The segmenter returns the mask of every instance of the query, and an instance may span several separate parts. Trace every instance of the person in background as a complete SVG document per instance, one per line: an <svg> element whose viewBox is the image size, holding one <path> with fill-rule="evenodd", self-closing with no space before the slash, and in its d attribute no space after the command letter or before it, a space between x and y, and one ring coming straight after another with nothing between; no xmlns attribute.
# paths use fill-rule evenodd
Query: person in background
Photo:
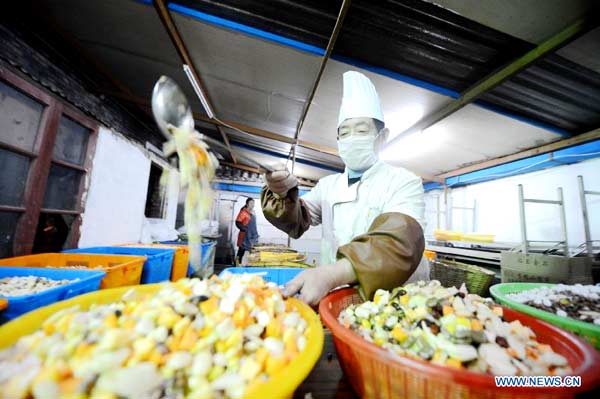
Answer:
<svg viewBox="0 0 600 399"><path fill-rule="evenodd" d="M242 264L242 259L246 251L250 250L258 241L259 236L257 230L256 217L254 213L254 200L251 198L247 198L245 205L240 211L236 219L236 227L240 230L237 242L238 250L236 260L238 265Z"/></svg>
<svg viewBox="0 0 600 399"><path fill-rule="evenodd" d="M315 306L330 290L345 284L358 284L361 295L369 300L377 289L390 289L415 280L429 280L429 263L423 256L424 246L424 192L421 179L406 169L390 166L378 159L378 153L385 143L389 132L385 125L378 95L372 82L360 72L350 71L343 74L343 94L338 121L337 138L339 154L346 167L344 172L323 177L310 192L299 198L297 178L282 165L276 171L265 174L265 185L261 192L261 203L264 215L269 222L296 240L312 225L322 225L321 266L303 271L286 285L284 295L289 296L299 293L300 300Z"/></svg>

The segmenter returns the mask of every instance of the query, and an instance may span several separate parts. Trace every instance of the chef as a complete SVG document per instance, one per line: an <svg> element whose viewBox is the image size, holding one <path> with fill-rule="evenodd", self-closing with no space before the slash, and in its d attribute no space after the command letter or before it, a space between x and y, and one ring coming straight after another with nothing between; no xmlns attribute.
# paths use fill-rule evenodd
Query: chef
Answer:
<svg viewBox="0 0 600 399"><path fill-rule="evenodd" d="M291 296L299 293L299 299L314 306L332 289L345 284L358 284L361 295L368 300L377 289L391 289L408 281L429 280L429 263L423 256L424 244L424 193L421 179L405 169L391 166L378 159L378 153L387 140L388 134L377 93L371 81L361 73L350 71L343 74L343 96L338 119L337 140L339 154L346 166L344 172L323 177L312 190L300 198L297 178L282 165L266 175L260 198L263 212L268 221L294 239L300 238L310 226L322 225L321 265L317 268L304 270L285 286L284 295Z"/></svg>

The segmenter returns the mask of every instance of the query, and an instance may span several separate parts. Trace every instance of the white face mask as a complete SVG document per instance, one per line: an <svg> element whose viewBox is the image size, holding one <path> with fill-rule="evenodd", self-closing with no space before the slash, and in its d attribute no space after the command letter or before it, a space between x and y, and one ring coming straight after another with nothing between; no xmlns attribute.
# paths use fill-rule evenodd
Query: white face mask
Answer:
<svg viewBox="0 0 600 399"><path fill-rule="evenodd" d="M350 136L350 137L338 140L338 146L339 154L346 166L353 171L361 171L368 168L377 162L378 158L375 149L375 141L379 135L369 135L367 136Z"/></svg>

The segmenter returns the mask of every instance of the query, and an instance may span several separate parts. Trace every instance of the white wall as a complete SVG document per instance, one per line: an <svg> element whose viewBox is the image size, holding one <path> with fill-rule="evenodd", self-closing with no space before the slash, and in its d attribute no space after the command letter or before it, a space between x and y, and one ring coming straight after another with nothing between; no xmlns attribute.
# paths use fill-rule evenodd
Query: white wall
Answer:
<svg viewBox="0 0 600 399"><path fill-rule="evenodd" d="M523 185L525 198L557 200L557 187L563 188L569 245L576 246L584 242L583 220L580 203L577 176L583 176L586 190L600 191L600 159L594 159L575 164L556 167L530 173L448 190L448 195L452 195L453 206L472 206L473 200L477 200L477 233L496 234L496 241L517 243L521 241L518 201L518 183ZM561 232L558 206L542 204L526 204L527 233L530 240L560 240ZM600 240L600 196L588 196L587 203L592 239ZM435 205L437 196L441 195L441 208L444 209L443 191L435 190L426 194L426 214L428 224L425 235L431 235L436 225ZM472 232L472 217L469 211L454 210L452 228L464 232ZM443 214L441 228L445 228Z"/></svg>
<svg viewBox="0 0 600 399"><path fill-rule="evenodd" d="M96 146L91 174L86 177L87 196L84 214L82 216L81 234L78 246L83 247L101 245L111 245L139 241L145 221L144 215L151 161L151 155L141 146L126 139L122 135L101 126ZM173 228L175 221L178 191L178 177L174 175L170 184L166 223Z"/></svg>

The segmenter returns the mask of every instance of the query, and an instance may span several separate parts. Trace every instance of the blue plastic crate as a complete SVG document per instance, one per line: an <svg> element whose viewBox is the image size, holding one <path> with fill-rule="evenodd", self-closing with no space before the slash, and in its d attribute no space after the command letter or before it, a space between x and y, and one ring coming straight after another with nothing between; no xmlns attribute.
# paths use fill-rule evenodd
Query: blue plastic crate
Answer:
<svg viewBox="0 0 600 399"><path fill-rule="evenodd" d="M30 295L6 297L8 300L8 308L0 312L0 324L8 321L28 312L47 305L79 295L99 290L100 282L106 274L104 271L90 270L82 270L39 268L11 267L0 267L0 279L8 277L15 277L32 276L43 277L56 280L78 280L67 284Z"/></svg>
<svg viewBox="0 0 600 399"><path fill-rule="evenodd" d="M170 280L173 260L175 249L167 248L126 247L113 247L108 246L104 247L95 247L67 250L62 252L69 253L107 254L114 255L127 255L144 256L147 258L144 264L141 279L141 284L157 283Z"/></svg>
<svg viewBox="0 0 600 399"><path fill-rule="evenodd" d="M213 265L214 267L214 260L215 250L217 242L215 241L210 241L201 243L201 262L202 266ZM188 245L188 242L180 241L164 241L160 244L177 245ZM193 270L190 263L188 266L187 277L192 276Z"/></svg>
<svg viewBox="0 0 600 399"><path fill-rule="evenodd" d="M258 267L231 267L225 269L221 272L220 277L226 271L235 274L251 273L254 274L258 273L262 274L263 279L269 282L273 282L280 286L284 285L305 269L301 268L284 268L270 267L266 268Z"/></svg>

